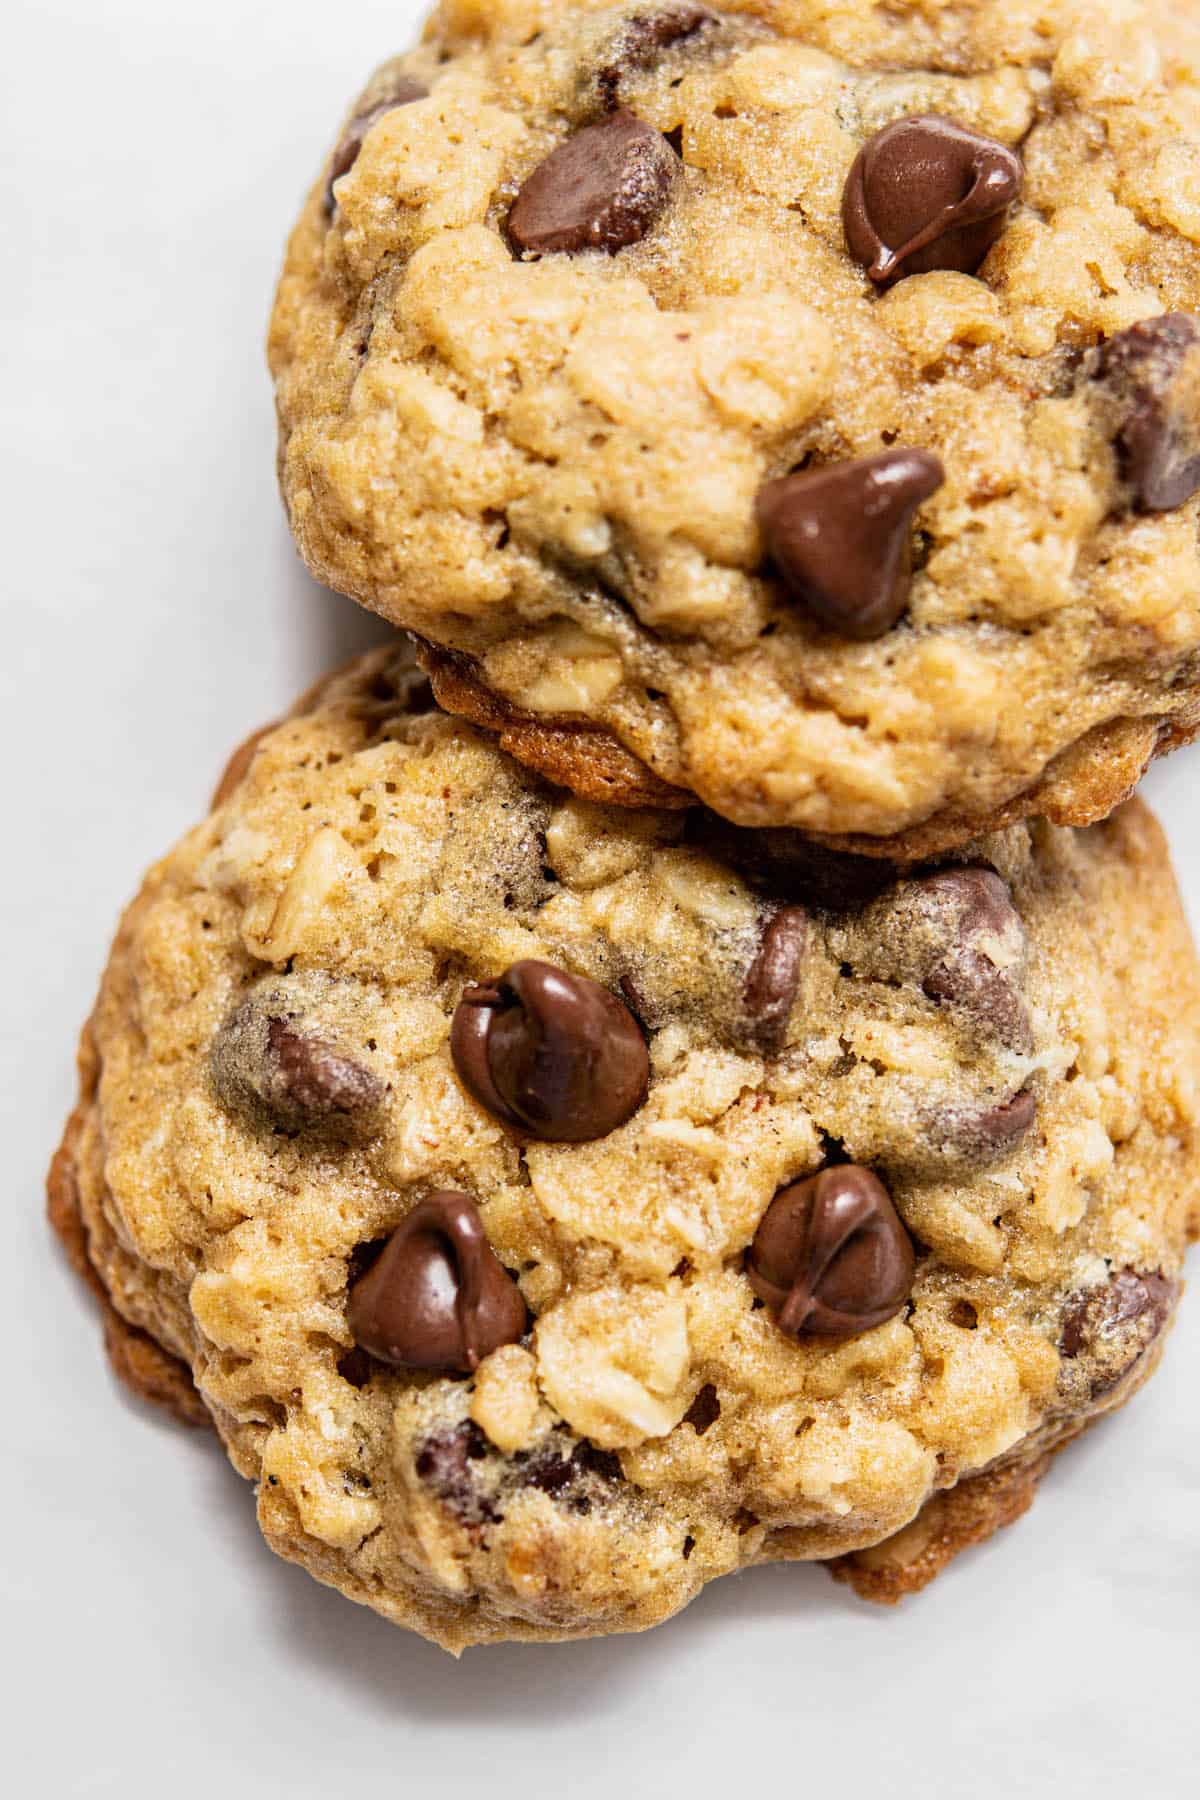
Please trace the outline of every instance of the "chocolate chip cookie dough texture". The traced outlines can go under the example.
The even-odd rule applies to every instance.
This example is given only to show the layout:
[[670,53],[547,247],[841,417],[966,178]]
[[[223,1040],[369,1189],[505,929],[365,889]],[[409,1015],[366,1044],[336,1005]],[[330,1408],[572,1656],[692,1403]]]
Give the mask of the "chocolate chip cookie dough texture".
[[1051,1450],[1134,1390],[1156,1362],[1198,1206],[1194,1077],[1200,1058],[1197,974],[1158,829],[1138,802],[1080,834],[1035,821],[1006,828],[942,867],[901,877],[879,861],[842,862],[693,812],[598,810],[522,768],[477,729],[430,708],[403,653],[389,649],[354,664],[236,757],[216,811],[151,871],[121,926],[82,1050],[83,1092],[53,1174],[55,1217],[111,1302],[109,1338],[133,1380],[188,1414],[190,1375],[238,1470],[254,1482],[266,1541],[324,1581],[446,1646],[637,1629],[667,1617],[716,1575],[769,1559],[822,1559],[867,1594],[893,1599],[1026,1504]]
[[271,331],[283,489],[300,549],[320,577],[424,638],[439,699],[503,735],[510,751],[594,801],[669,804],[694,795],[742,826],[791,826],[868,854],[928,856],[1032,812],[1077,825],[1106,815],[1155,754],[1189,738],[1200,716],[1200,186],[1200,56],[1184,8],[1122,0],[734,0],[721,8],[675,0],[612,7],[552,0],[444,0],[418,48],[380,69],[357,104],[292,236]]

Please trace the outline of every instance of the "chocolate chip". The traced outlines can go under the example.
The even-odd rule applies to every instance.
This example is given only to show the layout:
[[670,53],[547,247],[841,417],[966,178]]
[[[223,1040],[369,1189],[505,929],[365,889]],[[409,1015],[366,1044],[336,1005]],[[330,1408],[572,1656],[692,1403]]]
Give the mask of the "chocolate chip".
[[1113,1336],[1128,1324],[1148,1319],[1155,1333],[1161,1329],[1173,1308],[1178,1286],[1159,1271],[1147,1272],[1126,1268],[1111,1275],[1107,1283],[1084,1291],[1076,1296],[1065,1313],[1060,1345],[1063,1357],[1074,1360],[1088,1347]]
[[473,1527],[498,1521],[501,1516],[476,1479],[470,1464],[486,1459],[489,1442],[474,1421],[465,1420],[454,1426],[434,1433],[425,1439],[415,1459],[416,1473],[431,1489],[444,1506],[465,1526]]
[[395,1366],[472,1372],[497,1346],[517,1342],[524,1333],[528,1316],[520,1292],[491,1249],[476,1205],[464,1194],[442,1191],[417,1204],[392,1235],[382,1253],[348,1291],[347,1319],[354,1341],[376,1359]]
[[516,963],[495,981],[466,989],[456,1010],[451,1028],[451,1052],[459,1078],[477,1101],[511,1128],[547,1141],[580,1142],[602,1137],[626,1122],[643,1102],[649,1078],[649,1059],[642,1033],[627,1006],[595,980],[570,974],[540,960],[529,959]]
[[1024,1087],[1007,1100],[976,1115],[974,1127],[986,1147],[998,1149],[1007,1147],[1022,1138],[1031,1126],[1036,1115],[1036,1098],[1030,1089]]
[[508,233],[517,251],[528,255],[596,249],[611,254],[644,238],[664,206],[681,165],[662,134],[623,107],[564,141],[527,177],[508,216]]
[[959,1160],[991,1161],[1009,1150],[1024,1137],[1034,1122],[1037,1108],[1035,1094],[1028,1088],[1022,1088],[1006,1100],[980,1109],[956,1106],[947,1108],[938,1113],[929,1126],[929,1139],[952,1151]]
[[786,906],[776,913],[765,929],[758,952],[746,978],[743,1000],[747,1035],[767,1053],[778,1050],[784,1042],[791,1011],[797,994],[809,928],[808,914],[800,906]]
[[[924,992],[934,1001],[957,1008],[990,1035],[1018,1053],[1029,1054],[1033,1047],[1032,1028],[1026,1004],[1013,979],[1013,971],[1024,954],[1025,931],[1005,883],[992,869],[968,866],[935,872],[922,880],[917,902],[937,915],[951,915],[951,942],[923,980]],[[1015,1137],[1021,1110],[1013,1100],[1014,1113],[995,1117],[996,1130]]]
[[834,1335],[855,1334],[877,1327],[896,1314],[910,1295],[915,1265],[913,1246],[885,1188],[872,1172],[856,1165],[838,1165],[778,1191],[757,1230],[745,1264],[753,1291],[774,1311],[780,1330],[796,1338],[803,1332]]
[[1005,227],[1009,210],[1020,194],[1024,174],[1020,158],[1006,146],[935,114],[900,119],[874,135],[863,147],[852,166],[843,195],[843,223],[849,251],[877,284],[886,285],[907,274],[950,269],[973,275]]
[[636,13],[623,23],[603,51],[605,59],[595,77],[596,87],[603,105],[610,110],[617,105],[621,79],[625,73],[652,69],[666,50],[699,34],[717,22],[713,14],[703,7],[684,0],[682,4],[658,6]]
[[1088,1399],[1097,1399],[1110,1392],[1143,1356],[1168,1323],[1179,1293],[1179,1283],[1158,1271],[1139,1271],[1128,1267],[1112,1273],[1106,1282],[1075,1294],[1065,1308],[1058,1347],[1066,1362],[1081,1364]]
[[1104,386],[1113,414],[1114,436],[1122,474],[1137,508],[1148,511],[1172,510],[1187,501],[1200,487],[1200,324],[1188,314],[1176,313],[1146,321],[1121,332],[1101,346],[1087,365],[1089,375]]
[[358,158],[366,137],[376,122],[389,111],[427,97],[428,89],[412,77],[400,75],[395,78],[387,95],[353,117],[347,125],[331,159],[324,192],[325,214],[332,216],[336,208],[335,183],[348,173]]
[[267,1030],[267,1043],[290,1104],[312,1119],[332,1114],[348,1114],[378,1103],[383,1085],[373,1073],[343,1055],[322,1039],[304,1035],[283,1019],[270,1019]]
[[285,991],[270,987],[251,993],[222,1024],[213,1043],[210,1062],[214,1083],[225,1104],[264,1114],[272,1125],[292,1130],[323,1129],[358,1135],[373,1128],[387,1090],[380,1078],[292,1011]]
[[944,470],[939,457],[923,450],[893,449],[880,454],[774,480],[759,490],[757,516],[769,555],[787,588],[827,627],[848,639],[869,640],[888,632],[905,610],[910,585],[912,520],[917,508],[943,484]]
[[697,1435],[702,1437],[720,1417],[721,1409],[716,1389],[711,1383],[706,1383],[699,1391],[684,1416],[683,1422],[692,1425]]

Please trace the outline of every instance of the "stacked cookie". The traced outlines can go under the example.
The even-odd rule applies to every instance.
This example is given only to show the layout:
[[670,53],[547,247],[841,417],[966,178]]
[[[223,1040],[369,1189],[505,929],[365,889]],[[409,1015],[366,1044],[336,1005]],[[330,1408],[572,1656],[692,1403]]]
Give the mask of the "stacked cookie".
[[105,1305],[110,1351],[132,1384],[219,1430],[274,1548],[349,1595],[447,1646],[634,1629],[667,1617],[715,1576],[757,1561],[820,1559],[869,1598],[896,1599],[1027,1505],[1053,1451],[1136,1390],[1158,1359],[1200,1215],[1195,1092],[1200,983],[1160,832],[1130,790],[1148,761],[1200,726],[1200,56],[1165,6],[896,5],[444,0],[418,49],[381,69],[356,106],[293,234],[272,324],[283,489],[297,543],[316,573],[412,634],[333,675],[234,756],[209,817],[153,870],[123,921],[82,1050],[82,1095],[51,1177],[53,1216]]

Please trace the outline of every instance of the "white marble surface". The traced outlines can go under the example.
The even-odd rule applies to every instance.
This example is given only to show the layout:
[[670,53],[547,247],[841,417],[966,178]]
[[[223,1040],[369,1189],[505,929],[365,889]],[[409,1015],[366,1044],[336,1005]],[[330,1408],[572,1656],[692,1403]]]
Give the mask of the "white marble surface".
[[[283,232],[345,99],[372,63],[406,42],[418,9],[410,0],[206,0],[7,0],[3,10],[2,467],[6,641],[0,665],[6,776],[2,1099],[12,1235],[5,1269],[1,1607],[7,1759],[20,1792],[52,1800],[393,1794],[601,1797],[741,1791],[858,1795],[1181,1795],[1191,1788],[1200,1585],[1200,1444],[1194,1383],[1200,1376],[1200,1303],[1186,1310],[1159,1377],[1139,1403],[1062,1459],[1031,1516],[895,1615],[866,1608],[815,1569],[768,1569],[720,1583],[670,1626],[636,1639],[470,1653],[460,1665],[321,1589],[260,1547],[248,1494],[211,1444],[182,1434],[118,1396],[100,1355],[96,1322],[54,1253],[40,1217],[43,1170],[72,1096],[71,1050],[119,907],[145,865],[196,816],[230,745],[337,658],[373,638],[372,623],[307,580],[291,552],[274,490],[271,404],[260,345]],[[1147,785],[1172,829],[1180,871],[1200,909],[1199,750],[1158,771]]]

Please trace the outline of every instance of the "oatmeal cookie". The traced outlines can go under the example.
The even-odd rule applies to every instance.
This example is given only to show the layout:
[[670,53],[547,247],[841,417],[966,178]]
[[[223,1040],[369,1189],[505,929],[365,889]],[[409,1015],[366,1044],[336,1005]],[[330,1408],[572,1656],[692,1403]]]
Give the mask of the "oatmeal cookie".
[[381,68],[357,103],[292,235],[269,339],[278,397],[281,484],[299,547],[319,577],[428,641],[443,703],[504,718],[512,751],[589,798],[645,806],[683,789],[742,826],[794,827],[860,853],[924,858],[1027,815],[1086,825],[1126,796],[1151,757],[1193,736],[1200,718],[1200,35],[1170,6],[1123,0],[739,0],[717,7],[677,0],[598,5],[581,0],[442,0],[418,48]]
[[1183,1246],[1200,1224],[1194,1095],[1200,1017],[1195,962],[1157,826],[1137,801],[1083,833],[1027,822],[973,843],[958,860],[913,871],[818,853],[790,833],[745,833],[703,812],[600,809],[542,781],[471,726],[432,710],[405,654],[390,648],[360,659],[235,758],[215,812],[152,870],[121,924],[84,1045],[82,1097],[56,1170],[57,1212],[121,1321],[163,1352],[162,1385],[189,1371],[236,1467],[255,1484],[266,1541],[332,1586],[446,1646],[639,1629],[667,1617],[719,1574],[772,1558],[823,1560],[873,1598],[893,1599],[1025,1504],[1051,1449],[1130,1394],[1155,1363],[1179,1291]]

